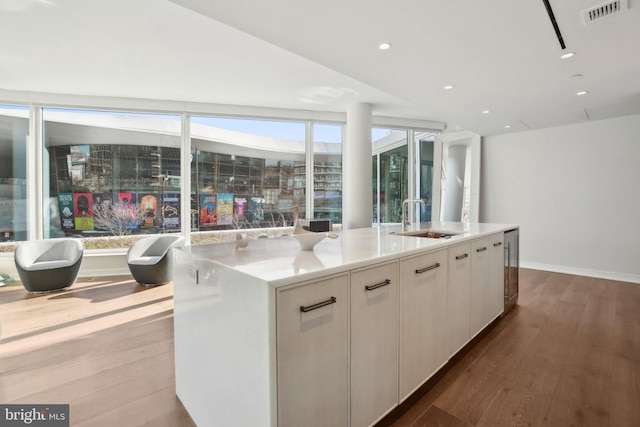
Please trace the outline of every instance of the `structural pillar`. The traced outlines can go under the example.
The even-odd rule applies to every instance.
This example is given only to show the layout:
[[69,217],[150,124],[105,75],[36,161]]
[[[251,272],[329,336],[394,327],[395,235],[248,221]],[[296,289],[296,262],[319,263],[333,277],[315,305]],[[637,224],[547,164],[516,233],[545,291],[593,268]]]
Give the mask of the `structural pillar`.
[[367,228],[372,226],[372,202],[373,198],[372,177],[372,158],[371,119],[372,109],[370,104],[364,103],[359,103],[348,106],[347,113],[346,140],[343,145],[343,229]]

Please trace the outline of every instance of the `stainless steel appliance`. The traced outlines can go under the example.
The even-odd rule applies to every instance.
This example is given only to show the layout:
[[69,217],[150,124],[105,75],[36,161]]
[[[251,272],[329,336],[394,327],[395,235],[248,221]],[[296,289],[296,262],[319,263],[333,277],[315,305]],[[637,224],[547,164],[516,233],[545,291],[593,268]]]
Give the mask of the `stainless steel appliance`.
[[504,281],[504,313],[506,314],[517,303],[519,287],[519,229],[516,229],[505,232],[504,237],[505,246]]

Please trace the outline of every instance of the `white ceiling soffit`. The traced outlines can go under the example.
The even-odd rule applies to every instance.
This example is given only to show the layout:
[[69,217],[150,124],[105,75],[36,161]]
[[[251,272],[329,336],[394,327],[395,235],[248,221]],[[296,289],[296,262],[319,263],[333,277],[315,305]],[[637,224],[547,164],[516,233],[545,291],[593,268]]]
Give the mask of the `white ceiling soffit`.
[[[636,53],[640,35],[640,12],[631,1],[627,12],[614,14],[585,27],[581,12],[599,5],[598,0],[550,1],[566,45],[565,51],[560,47],[542,0],[523,2],[504,0],[481,2],[474,0],[441,1],[407,0],[399,3],[379,0],[326,0],[322,2],[301,2],[297,0],[236,0],[232,2],[215,2],[204,0],[171,0],[192,10],[241,30],[405,100],[434,116],[428,118],[452,122],[484,135],[555,126],[589,120],[589,110],[597,111],[600,118],[640,113],[640,56]],[[576,52],[573,58],[560,61],[559,56],[566,51]],[[391,43],[392,49],[380,51],[377,46],[383,42]],[[587,96],[575,96],[579,90],[588,90]],[[454,89],[443,90],[444,85],[455,85]]]
[[376,115],[421,119],[425,113],[417,113],[415,107],[396,97],[248,34],[163,0],[81,0],[0,0],[0,90],[79,95],[151,99],[330,112],[346,112],[346,106],[354,102],[376,103]]
[[[474,0],[405,0],[398,2],[375,0],[326,0],[318,3],[295,0],[244,0],[222,1],[200,0],[0,0],[0,93],[24,92],[168,100],[187,103],[207,103],[344,113],[349,103],[371,102],[375,116],[423,121],[447,122],[484,135],[490,135],[640,113],[640,55],[636,54],[640,35],[639,0],[628,1],[628,9],[584,25],[581,12],[600,5],[602,0],[549,0],[567,48],[577,54],[568,60],[560,60],[560,47],[542,0],[523,2],[504,0],[481,2]],[[393,44],[387,51],[377,49],[383,41]],[[578,90],[589,90],[586,96],[575,96]],[[456,86],[444,91],[444,85]]]

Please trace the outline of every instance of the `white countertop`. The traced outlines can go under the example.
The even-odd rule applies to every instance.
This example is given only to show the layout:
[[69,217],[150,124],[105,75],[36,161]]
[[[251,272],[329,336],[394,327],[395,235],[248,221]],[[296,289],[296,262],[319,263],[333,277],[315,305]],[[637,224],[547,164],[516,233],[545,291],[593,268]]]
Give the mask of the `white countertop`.
[[302,251],[293,237],[287,236],[276,238],[250,240],[248,248],[236,250],[235,243],[187,246],[178,250],[192,255],[201,268],[207,265],[211,268],[224,267],[264,280],[274,287],[282,286],[370,265],[372,261],[381,262],[452,246],[476,238],[517,228],[515,224],[493,224],[483,223],[471,224],[435,222],[414,225],[406,227],[405,232],[431,229],[435,230],[456,232],[460,234],[444,239],[437,239],[398,235],[402,230],[399,224],[378,226],[367,228],[343,231],[336,239],[325,238],[310,251]]

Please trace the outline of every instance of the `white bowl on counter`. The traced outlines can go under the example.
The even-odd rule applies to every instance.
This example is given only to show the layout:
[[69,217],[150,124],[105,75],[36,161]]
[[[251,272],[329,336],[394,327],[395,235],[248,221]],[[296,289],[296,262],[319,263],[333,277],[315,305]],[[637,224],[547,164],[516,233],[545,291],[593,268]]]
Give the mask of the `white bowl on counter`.
[[314,246],[327,237],[327,233],[317,233],[312,232],[308,233],[294,234],[291,236],[299,243],[301,250],[312,250]]

